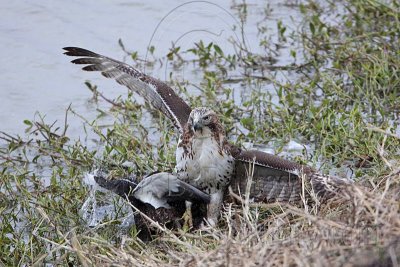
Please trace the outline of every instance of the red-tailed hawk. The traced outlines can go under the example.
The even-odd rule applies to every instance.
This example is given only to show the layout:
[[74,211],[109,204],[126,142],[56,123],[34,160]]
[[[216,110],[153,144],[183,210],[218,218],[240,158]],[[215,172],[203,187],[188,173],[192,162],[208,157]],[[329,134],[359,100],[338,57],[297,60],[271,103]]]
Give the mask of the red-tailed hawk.
[[227,142],[224,129],[216,113],[208,108],[203,107],[193,109],[190,114],[187,122],[183,127],[182,133],[179,139],[176,151],[176,164],[175,171],[179,178],[210,194],[211,198],[207,211],[207,220],[210,225],[215,225],[218,219],[219,213],[223,200],[224,193],[229,183],[234,171],[234,158],[231,145]]
[[188,104],[184,101],[166,84],[124,63],[82,48],[72,47],[65,47],[65,55],[79,57],[70,62],[85,65],[82,70],[91,71],[100,71],[103,76],[114,79],[120,84],[124,85],[141,96],[170,119],[179,130],[180,135],[176,153],[176,175],[181,179],[210,194],[211,198],[207,213],[207,218],[210,224],[216,224],[222,202],[223,194],[230,183],[235,191],[240,189],[244,193],[247,182],[247,171],[250,164],[254,165],[253,183],[250,193],[255,200],[266,201],[296,201],[300,200],[303,184],[302,177],[310,185],[316,194],[323,194],[330,191],[330,185],[344,183],[341,179],[322,175],[309,167],[298,164],[261,151],[246,151],[227,142],[224,129],[216,113],[208,108],[196,108],[192,110]]

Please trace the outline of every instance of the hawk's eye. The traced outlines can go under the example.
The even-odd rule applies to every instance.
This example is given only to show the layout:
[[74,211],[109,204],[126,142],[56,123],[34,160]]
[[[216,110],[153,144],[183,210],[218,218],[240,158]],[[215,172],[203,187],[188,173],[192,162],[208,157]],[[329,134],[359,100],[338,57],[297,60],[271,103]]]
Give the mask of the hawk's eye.
[[203,120],[209,121],[207,120],[210,120],[210,116],[208,115],[206,116],[205,117],[204,115]]

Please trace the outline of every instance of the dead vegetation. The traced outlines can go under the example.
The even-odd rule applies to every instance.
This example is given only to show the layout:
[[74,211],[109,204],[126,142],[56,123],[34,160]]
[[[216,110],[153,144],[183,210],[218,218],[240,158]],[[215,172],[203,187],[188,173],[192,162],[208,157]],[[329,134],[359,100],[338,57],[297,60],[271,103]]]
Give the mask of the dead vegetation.
[[244,202],[240,205],[227,204],[218,228],[190,232],[178,231],[172,232],[153,222],[159,233],[155,239],[149,243],[143,243],[134,237],[124,236],[117,246],[96,236],[90,237],[72,235],[64,248],[79,256],[80,264],[90,266],[201,266],[398,266],[400,251],[400,238],[399,193],[400,171],[396,170],[378,180],[379,186],[374,188],[359,184],[350,185],[340,191],[337,196],[321,204],[316,198],[313,205],[306,207],[298,207],[281,204],[255,204]]

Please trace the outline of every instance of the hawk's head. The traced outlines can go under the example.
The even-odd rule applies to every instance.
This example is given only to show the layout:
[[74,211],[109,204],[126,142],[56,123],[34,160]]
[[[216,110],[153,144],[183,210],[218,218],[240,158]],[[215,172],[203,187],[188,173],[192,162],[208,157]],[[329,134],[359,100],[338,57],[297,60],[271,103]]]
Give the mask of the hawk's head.
[[199,138],[203,137],[218,136],[218,138],[220,134],[224,134],[224,130],[216,113],[210,109],[205,107],[199,107],[201,108],[196,108],[191,111],[188,121],[188,127],[194,132],[194,136]]

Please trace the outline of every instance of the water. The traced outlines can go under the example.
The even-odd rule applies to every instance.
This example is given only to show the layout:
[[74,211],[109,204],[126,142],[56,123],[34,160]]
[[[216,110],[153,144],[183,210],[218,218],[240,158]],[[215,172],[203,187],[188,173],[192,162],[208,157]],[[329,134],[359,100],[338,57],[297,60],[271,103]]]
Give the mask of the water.
[[[193,46],[193,43],[203,39],[206,43],[213,41],[228,53],[233,51],[229,38],[241,38],[238,29],[233,32],[233,27],[238,25],[237,10],[230,7],[235,6],[234,2],[220,1],[213,3],[203,1],[182,5],[182,1],[132,1],[124,0],[112,1],[98,0],[80,1],[43,0],[39,1],[0,1],[2,13],[0,20],[0,78],[2,82],[0,89],[0,131],[22,135],[26,127],[22,121],[26,119],[37,119],[39,114],[44,115],[47,123],[57,121],[57,125],[63,126],[66,109],[70,104],[74,111],[85,116],[89,121],[96,116],[96,105],[90,103],[91,93],[83,83],[89,79],[99,87],[101,91],[110,99],[126,93],[126,89],[109,80],[105,79],[96,73],[92,74],[80,71],[78,67],[68,63],[72,59],[62,55],[62,46],[79,46],[122,60],[125,55],[118,45],[118,38],[122,39],[126,48],[138,51],[140,58],[146,58],[147,45],[155,45],[155,57],[164,57],[172,43],[185,49]],[[245,30],[246,44],[250,51],[258,52],[257,24],[262,23],[268,25],[272,40],[278,41],[275,33],[277,18],[282,19],[285,25],[293,25],[293,18],[300,18],[299,14],[277,1],[270,1],[270,7],[274,10],[265,21],[264,1],[248,1],[248,12]],[[67,134],[74,139],[82,138],[82,120],[78,117],[70,115],[68,120],[69,128]],[[146,70],[162,80],[168,80],[172,67],[168,64],[156,64],[155,68]],[[174,76],[190,80],[196,84],[197,71],[183,68]],[[288,51],[282,49],[278,64],[285,64],[288,60]],[[100,103],[103,107],[109,104]],[[174,11],[165,17],[175,7]]]

